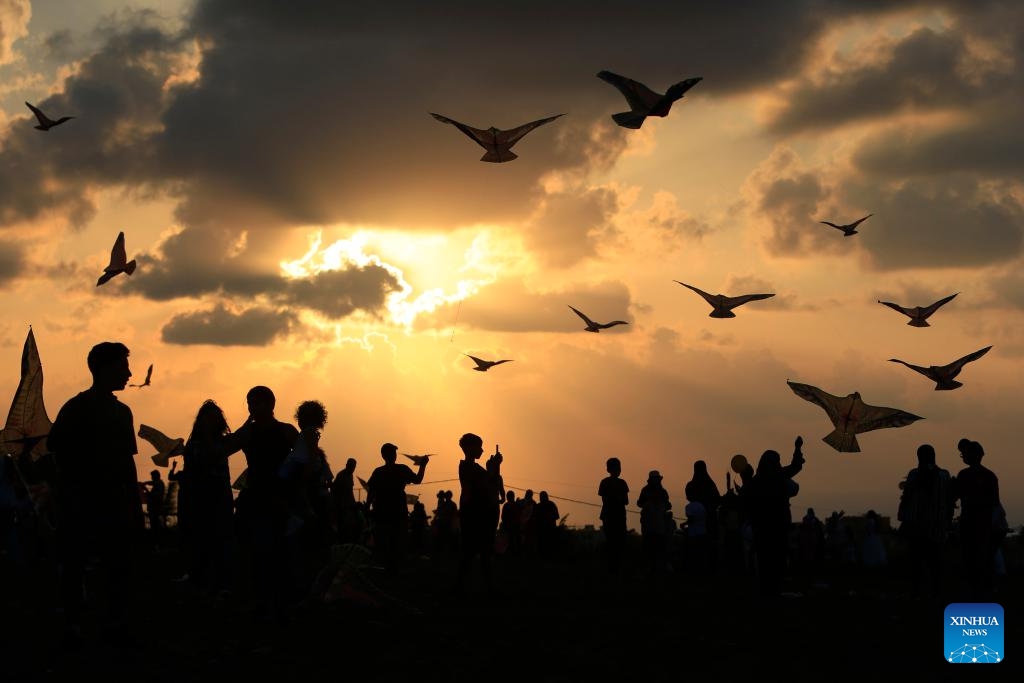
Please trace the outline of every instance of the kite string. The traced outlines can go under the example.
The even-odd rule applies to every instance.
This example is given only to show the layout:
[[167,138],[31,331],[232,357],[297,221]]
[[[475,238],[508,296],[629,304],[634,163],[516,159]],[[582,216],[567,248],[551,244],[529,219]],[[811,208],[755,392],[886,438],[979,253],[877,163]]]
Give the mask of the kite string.
[[457,306],[457,310],[455,320],[450,338],[450,344],[453,340],[461,308],[462,299],[459,299]]

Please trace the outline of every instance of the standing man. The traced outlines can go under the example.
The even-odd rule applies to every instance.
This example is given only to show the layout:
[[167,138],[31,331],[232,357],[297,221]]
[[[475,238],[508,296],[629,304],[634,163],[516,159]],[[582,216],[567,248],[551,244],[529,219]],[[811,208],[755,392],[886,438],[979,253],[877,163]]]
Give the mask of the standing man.
[[131,376],[126,345],[116,342],[103,342],[93,347],[86,358],[93,379],[91,387],[67,401],[60,410],[48,436],[48,447],[55,455],[58,477],[56,494],[61,571],[61,597],[66,619],[65,643],[72,647],[80,644],[85,564],[94,553],[104,571],[106,600],[106,635],[115,641],[124,641],[128,636],[125,610],[131,599],[132,551],[144,528],[140,493],[134,455],[138,452],[131,409],[119,401],[112,392],[124,390]]
[[456,586],[456,593],[462,592],[466,576],[474,556],[480,555],[482,573],[487,590],[492,591],[491,572],[491,558],[499,516],[498,492],[500,485],[500,468],[485,469],[477,463],[483,452],[482,438],[472,433],[466,433],[458,441],[465,458],[459,463],[459,478],[462,490],[459,505],[462,551]]
[[367,504],[370,509],[374,525],[374,539],[382,557],[391,570],[395,570],[402,556],[403,544],[408,528],[408,512],[405,486],[411,484],[418,484],[422,482],[428,460],[425,456],[417,460],[418,469],[415,474],[410,467],[403,464],[397,464],[397,445],[386,443],[381,446],[381,455],[385,464],[375,469],[367,483]]
[[268,607],[278,621],[286,619],[284,609],[288,584],[286,558],[285,534],[287,515],[282,479],[278,475],[279,469],[298,439],[299,431],[291,424],[277,420],[274,413],[276,398],[271,389],[265,386],[254,386],[247,394],[249,420],[235,432],[247,462],[246,486],[236,501],[236,515],[242,515],[244,534],[248,539],[257,610],[263,613]]
[[603,499],[600,517],[606,541],[609,572],[614,575],[619,574],[627,535],[626,514],[629,489],[625,481],[621,479],[621,464],[618,458],[612,457],[606,461],[606,470],[609,476],[603,479],[599,486],[598,495]]
[[344,468],[338,472],[331,487],[331,493],[334,509],[338,542],[343,544],[355,542],[359,540],[356,502],[353,494],[354,482],[354,473],[357,463],[355,459],[349,457]]

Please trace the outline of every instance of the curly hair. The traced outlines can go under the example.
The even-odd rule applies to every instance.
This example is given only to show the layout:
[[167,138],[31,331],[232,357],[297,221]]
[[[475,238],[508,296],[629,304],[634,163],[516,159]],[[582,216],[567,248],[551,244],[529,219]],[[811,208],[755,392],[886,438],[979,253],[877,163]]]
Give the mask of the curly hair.
[[326,425],[328,414],[323,404],[317,400],[306,401],[299,405],[296,411],[295,416],[301,430],[308,428],[321,429]]

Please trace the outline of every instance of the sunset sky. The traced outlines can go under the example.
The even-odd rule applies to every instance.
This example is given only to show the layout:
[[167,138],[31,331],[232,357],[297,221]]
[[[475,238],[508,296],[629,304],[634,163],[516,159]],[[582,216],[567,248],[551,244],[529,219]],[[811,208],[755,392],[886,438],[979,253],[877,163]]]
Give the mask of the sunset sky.
[[[0,401],[14,395],[24,339],[31,324],[42,358],[49,415],[90,382],[84,357],[96,342],[115,339],[129,346],[135,382],[154,364],[152,386],[119,393],[141,423],[184,438],[203,399],[214,398],[235,427],[246,418],[245,392],[260,383],[276,391],[279,417],[290,420],[301,400],[319,399],[330,413],[322,444],[335,469],[354,456],[363,479],[380,463],[379,446],[389,440],[403,452],[433,452],[427,482],[457,478],[458,437],[469,430],[502,447],[505,484],[596,503],[606,458],[618,455],[634,502],[651,469],[659,469],[679,515],[694,460],[704,459],[721,489],[731,456],[777,449],[787,463],[795,435],[804,435],[807,461],[792,511],[895,514],[902,480],[922,443],[934,444],[941,467],[958,472],[957,439],[981,441],[1012,525],[1024,523],[1020,427],[1024,386],[1024,34],[1024,5],[1009,0],[932,2],[795,0],[769,3],[656,2],[366,3],[212,0],[151,2],[0,0]],[[792,394],[787,379],[923,416],[912,425],[861,434],[861,453],[838,453],[820,440],[833,429],[823,410]],[[605,68],[662,91],[687,77],[704,77],[664,118],[649,118],[640,131],[617,127],[610,115],[629,109],[619,91],[594,76]],[[505,128],[565,113],[521,139],[511,163],[481,163],[484,150],[430,111],[476,126]],[[945,364],[990,344],[993,350],[961,373],[962,388],[947,392],[889,358],[924,366]],[[712,319],[705,301],[672,280],[728,295],[773,291],[776,297],[741,306],[734,319]],[[95,287],[120,230],[139,269]],[[957,292],[922,330],[877,300],[922,306]],[[596,523],[598,509],[556,500],[571,524]],[[36,130],[26,99],[53,117],[77,117],[47,132]],[[597,334],[586,333],[569,304],[598,320],[631,322]],[[873,213],[852,238],[817,221],[848,222]],[[477,373],[466,354],[514,362]],[[149,473],[153,449],[140,439],[139,471]],[[432,499],[448,482],[409,489]]]

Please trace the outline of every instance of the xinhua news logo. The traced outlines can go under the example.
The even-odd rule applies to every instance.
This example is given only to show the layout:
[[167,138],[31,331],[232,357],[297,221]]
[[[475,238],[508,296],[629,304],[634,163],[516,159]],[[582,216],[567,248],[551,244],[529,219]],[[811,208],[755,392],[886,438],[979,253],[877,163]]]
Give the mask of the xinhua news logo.
[[1005,657],[1004,646],[1004,609],[997,603],[953,603],[946,607],[944,615],[944,657],[948,663],[963,664],[993,664],[1002,662]]

